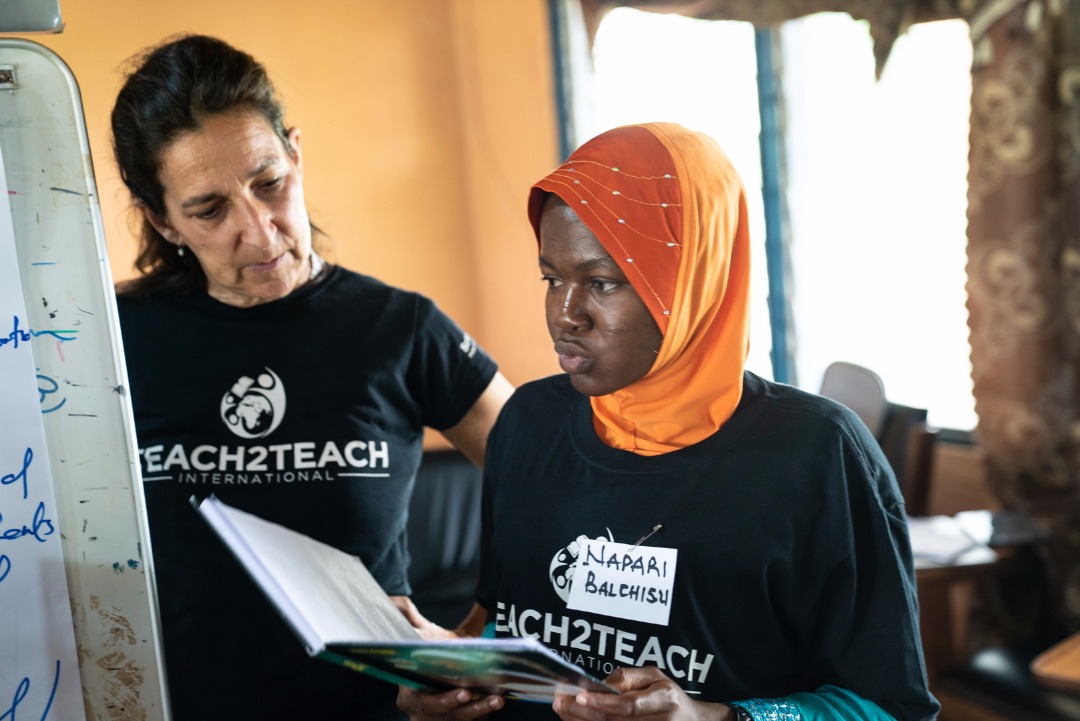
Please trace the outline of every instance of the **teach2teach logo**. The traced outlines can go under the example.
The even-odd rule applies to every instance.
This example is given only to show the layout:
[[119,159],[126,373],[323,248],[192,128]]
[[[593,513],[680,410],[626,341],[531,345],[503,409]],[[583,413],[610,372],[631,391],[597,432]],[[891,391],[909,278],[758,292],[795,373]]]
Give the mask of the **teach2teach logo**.
[[284,418],[286,407],[286,395],[281,379],[268,367],[254,377],[241,376],[223,396],[220,410],[222,419],[230,430],[239,437],[247,439],[254,439],[266,437],[278,427]]

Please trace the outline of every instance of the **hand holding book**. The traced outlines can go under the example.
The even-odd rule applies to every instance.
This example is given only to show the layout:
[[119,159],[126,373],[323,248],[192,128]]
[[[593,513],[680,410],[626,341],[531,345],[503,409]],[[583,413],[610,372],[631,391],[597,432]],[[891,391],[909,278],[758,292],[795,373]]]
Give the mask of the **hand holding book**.
[[424,619],[408,601],[404,611],[384,592],[359,559],[309,537],[234,508],[211,496],[200,503],[192,502],[295,631],[311,656],[356,670],[410,689],[432,693],[459,688],[483,695],[492,694],[518,699],[551,702],[556,695],[571,695],[580,690],[614,691],[534,639],[522,638],[455,638],[451,640],[425,640],[406,618]]

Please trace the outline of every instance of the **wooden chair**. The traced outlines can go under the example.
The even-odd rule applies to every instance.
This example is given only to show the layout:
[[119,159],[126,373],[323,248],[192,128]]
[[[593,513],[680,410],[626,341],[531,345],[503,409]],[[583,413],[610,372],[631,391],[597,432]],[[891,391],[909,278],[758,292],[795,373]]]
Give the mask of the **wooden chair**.
[[930,485],[934,467],[934,453],[939,430],[927,425],[927,410],[903,405],[887,401],[885,419],[877,439],[895,474],[903,496],[908,514],[912,516],[924,516],[928,511]]
[[1071,694],[1080,694],[1080,632],[1076,632],[1036,656],[1029,666],[1036,682],[1045,687],[1066,691]]

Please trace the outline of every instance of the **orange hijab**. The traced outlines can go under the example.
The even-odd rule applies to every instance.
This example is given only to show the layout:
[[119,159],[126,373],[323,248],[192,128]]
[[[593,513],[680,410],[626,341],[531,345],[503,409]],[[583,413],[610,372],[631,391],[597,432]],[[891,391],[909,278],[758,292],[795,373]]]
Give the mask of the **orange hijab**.
[[741,179],[713,139],[670,122],[617,127],[583,144],[564,164],[532,186],[528,214],[538,238],[540,216],[546,191],[560,196],[578,215],[622,269],[660,327],[664,339],[652,369],[642,379],[609,395],[591,397],[595,429],[607,445],[644,455],[659,455],[695,444],[714,433],[734,412],[741,398],[743,370],[748,351],[750,251],[746,201]]

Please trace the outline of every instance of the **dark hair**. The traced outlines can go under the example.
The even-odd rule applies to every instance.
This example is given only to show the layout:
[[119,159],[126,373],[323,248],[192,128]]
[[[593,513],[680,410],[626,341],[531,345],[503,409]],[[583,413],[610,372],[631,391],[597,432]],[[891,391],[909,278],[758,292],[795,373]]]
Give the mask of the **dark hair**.
[[[165,218],[164,189],[159,178],[161,154],[180,133],[199,129],[206,118],[231,111],[253,111],[262,115],[291,155],[283,107],[263,66],[253,57],[216,38],[199,35],[186,35],[173,38],[135,58],[111,113],[114,151],[121,178],[137,203]],[[139,249],[134,265],[143,275],[120,286],[124,292],[145,295],[159,290],[192,291],[205,288],[206,277],[192,252],[180,257],[175,246],[169,243],[143,218]]]

